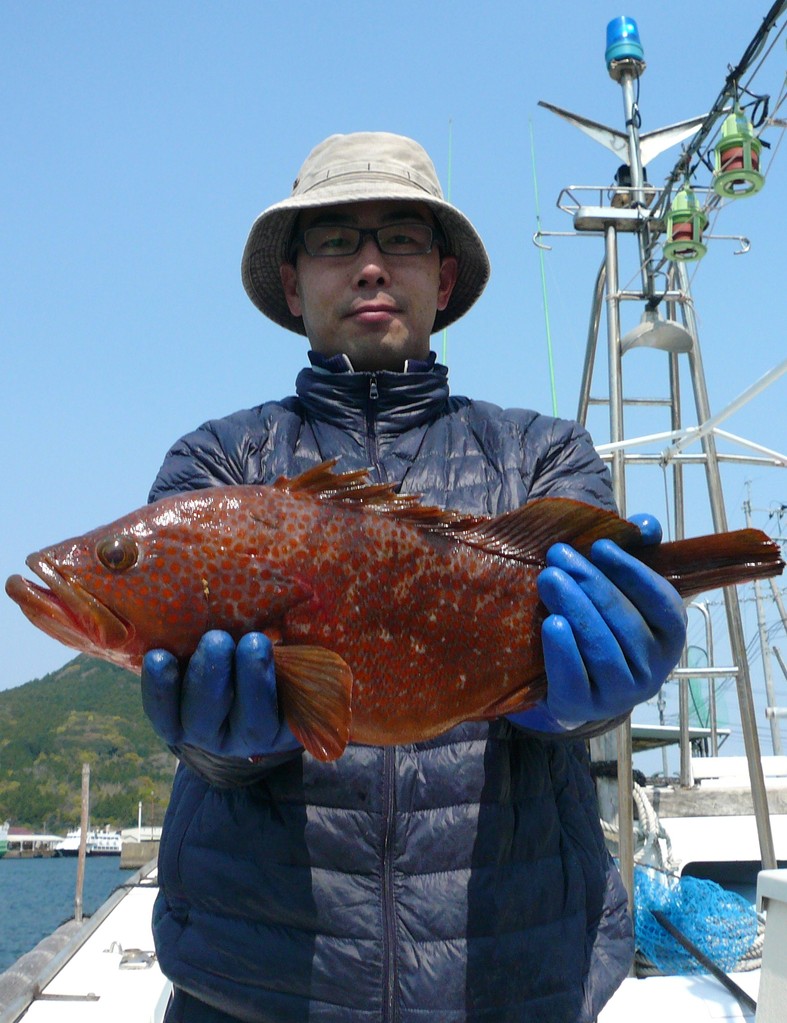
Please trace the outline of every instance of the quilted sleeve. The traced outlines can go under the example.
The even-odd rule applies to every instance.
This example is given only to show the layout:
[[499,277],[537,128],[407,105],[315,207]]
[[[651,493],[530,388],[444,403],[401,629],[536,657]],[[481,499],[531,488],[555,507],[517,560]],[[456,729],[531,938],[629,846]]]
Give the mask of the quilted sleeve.
[[180,492],[210,487],[262,482],[270,454],[277,448],[288,452],[294,447],[301,425],[301,420],[294,407],[298,399],[290,398],[280,402],[272,402],[219,419],[209,421],[176,442],[167,453],[149,494],[149,502]]
[[576,422],[539,416],[530,425],[527,439],[533,461],[533,476],[529,499],[548,496],[572,498],[615,511],[610,474],[596,451],[589,433]]

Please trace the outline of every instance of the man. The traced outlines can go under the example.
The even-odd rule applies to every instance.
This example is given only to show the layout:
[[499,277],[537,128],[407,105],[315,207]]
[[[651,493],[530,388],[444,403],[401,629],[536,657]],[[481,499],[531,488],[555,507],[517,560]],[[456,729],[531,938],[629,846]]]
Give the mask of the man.
[[[610,728],[637,703],[654,695],[679,657],[685,637],[683,605],[672,587],[606,540],[586,560],[562,543],[551,548],[538,588],[550,613],[542,630],[549,693],[539,706],[498,720],[466,723],[429,742],[403,747],[350,746],[336,763],[319,763],[303,751],[278,713],[270,641],[254,633],[235,643],[224,633],[207,633],[185,670],[164,650],[148,654],[143,673],[143,700],[155,728],[181,757],[161,846],[155,932],[159,960],[176,987],[167,1023],[322,1021],[326,1023],[509,1023],[578,1023],[592,1020],[628,971],[632,950],[625,895],[602,839],[582,738]],[[336,457],[340,471],[368,466],[373,475],[429,502],[478,514],[498,514],[540,496],[557,494],[612,508],[610,481],[585,432],[576,424],[449,395],[446,371],[429,352],[429,335],[462,315],[482,292],[490,269],[482,241],[467,218],[443,198],[430,158],[415,141],[381,132],[327,138],[308,156],[289,198],[263,211],[252,228],[243,259],[243,282],[253,302],[275,322],[309,338],[311,366],[297,377],[297,395],[208,423],[171,448],[150,497],[206,486],[268,483]],[[659,524],[643,517],[640,526],[647,541],[659,542]]]

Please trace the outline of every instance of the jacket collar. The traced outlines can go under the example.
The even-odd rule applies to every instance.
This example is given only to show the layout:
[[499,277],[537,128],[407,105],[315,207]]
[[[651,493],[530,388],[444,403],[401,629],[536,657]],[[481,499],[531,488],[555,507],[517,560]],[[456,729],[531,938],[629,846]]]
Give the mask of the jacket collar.
[[313,365],[300,371],[296,381],[296,390],[307,418],[335,424],[347,429],[357,428],[373,419],[376,432],[397,434],[436,419],[444,410],[449,397],[448,368],[436,362],[433,352],[424,362],[410,360],[405,372],[357,372],[347,368],[342,355],[326,360],[319,356],[315,362],[310,353]]
[[[351,373],[356,372],[348,356],[342,353],[331,356],[327,356],[309,349],[308,355],[310,363],[315,370],[336,373]],[[429,371],[436,365],[436,355],[435,351],[430,351],[426,360],[407,359],[404,363],[404,373],[420,373]]]

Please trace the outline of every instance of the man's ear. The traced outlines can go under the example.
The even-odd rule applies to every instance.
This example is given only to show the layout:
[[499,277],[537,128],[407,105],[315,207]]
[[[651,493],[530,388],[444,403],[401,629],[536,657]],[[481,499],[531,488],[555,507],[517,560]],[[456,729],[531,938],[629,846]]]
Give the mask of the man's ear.
[[458,273],[458,262],[455,256],[447,256],[442,259],[440,267],[437,307],[440,311],[445,309],[449,301],[457,279]]
[[298,317],[302,315],[302,311],[301,304],[298,292],[297,271],[295,266],[290,263],[283,263],[280,268],[280,277],[286,301],[289,309],[292,315]]

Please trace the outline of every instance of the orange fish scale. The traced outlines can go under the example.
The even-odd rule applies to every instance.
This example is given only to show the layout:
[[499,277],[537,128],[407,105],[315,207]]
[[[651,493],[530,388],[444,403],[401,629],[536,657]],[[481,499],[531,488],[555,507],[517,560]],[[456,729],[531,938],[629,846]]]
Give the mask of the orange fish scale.
[[[388,519],[363,508],[346,510],[342,530],[319,528],[336,510],[326,504],[307,515],[293,511],[302,531],[297,544],[304,571],[318,597],[289,611],[284,620],[285,643],[325,643],[351,664],[353,675],[352,737],[363,742],[379,742],[381,709],[407,693],[407,708],[396,712],[403,741],[444,730],[447,715],[459,721],[483,712],[503,686],[523,684],[523,657],[532,643],[536,598],[524,599],[522,567],[476,551],[443,537],[429,534],[411,524]],[[535,680],[543,670],[539,659],[528,670]],[[466,700],[459,706],[455,693],[462,692]]]

